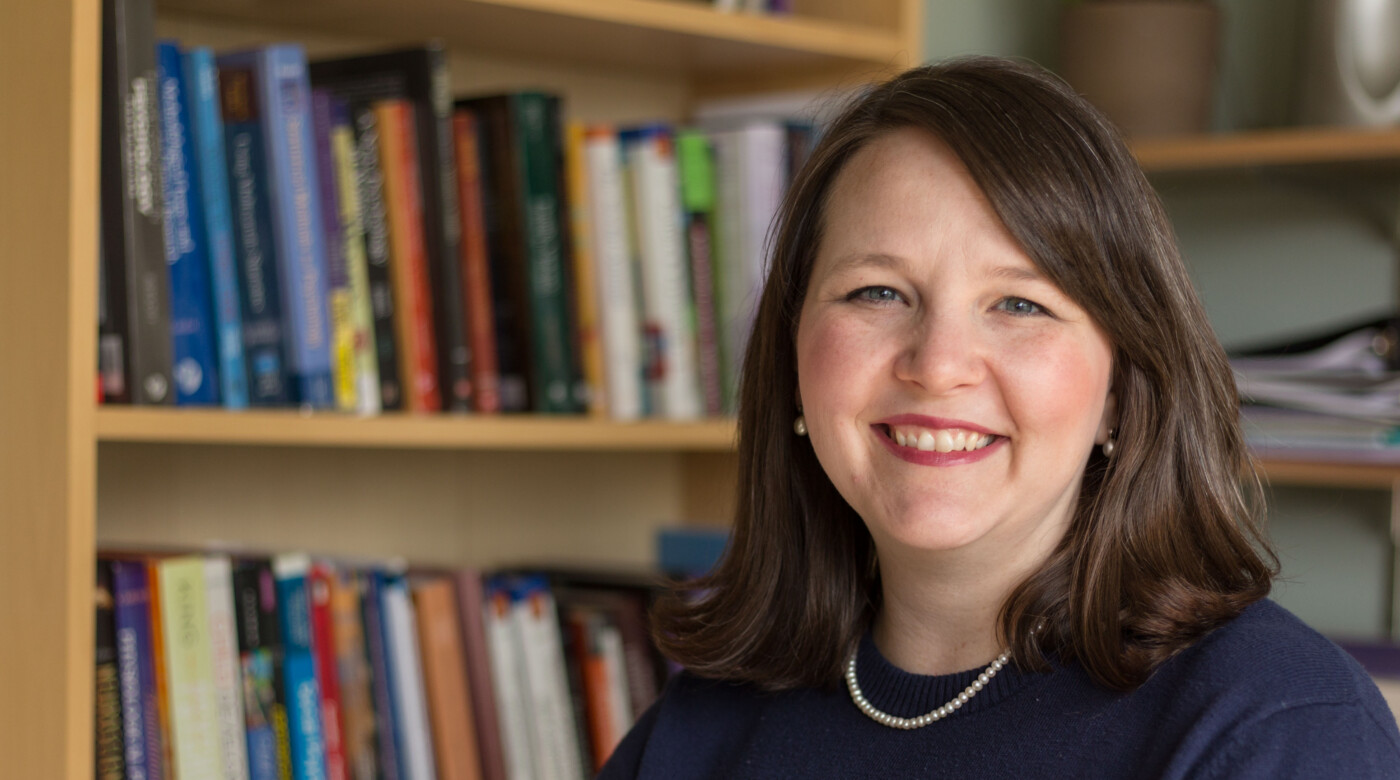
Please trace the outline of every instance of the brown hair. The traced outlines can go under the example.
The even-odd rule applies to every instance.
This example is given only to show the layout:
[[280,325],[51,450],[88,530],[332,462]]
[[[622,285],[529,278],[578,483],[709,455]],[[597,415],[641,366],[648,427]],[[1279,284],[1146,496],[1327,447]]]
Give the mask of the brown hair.
[[665,654],[697,674],[779,689],[837,683],[841,663],[867,628],[881,597],[874,545],[863,523],[828,480],[807,441],[794,436],[797,323],[823,227],[823,208],[833,180],[855,151],[894,128],[920,128],[939,138],[961,159],[1005,225],[1037,267],[1096,321],[1113,345],[1118,417],[1116,452],[1111,462],[1095,450],[1086,468],[1075,514],[1063,540],[1039,569],[1012,592],[1001,610],[999,628],[1020,667],[1045,670],[1047,650],[1082,665],[1099,684],[1112,689],[1134,688],[1167,659],[1267,594],[1278,565],[1261,530],[1262,493],[1238,424],[1238,401],[1232,373],[1183,267],[1165,211],[1130,152],[1107,120],[1059,79],[1031,65],[977,56],[913,69],[865,93],[830,126],[791,185],[779,215],[774,255],[747,349],[740,387],[738,509],[729,550],[713,573],[698,583],[698,598],[675,593],[657,603],[655,636]]

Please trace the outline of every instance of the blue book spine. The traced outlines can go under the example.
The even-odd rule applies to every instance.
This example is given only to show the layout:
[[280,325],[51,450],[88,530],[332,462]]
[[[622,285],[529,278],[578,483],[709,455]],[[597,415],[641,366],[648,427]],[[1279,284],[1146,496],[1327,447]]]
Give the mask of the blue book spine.
[[233,222],[233,233],[238,275],[245,358],[249,374],[250,405],[261,407],[286,405],[291,402],[284,357],[281,293],[275,244],[272,240],[272,211],[267,185],[267,162],[256,80],[251,66],[233,67],[220,58],[219,86],[226,141],[225,149]]
[[144,563],[131,561],[113,561],[112,565],[118,668],[126,774],[128,780],[161,780],[163,748],[161,741],[151,636],[149,578]]
[[296,44],[284,44],[226,57],[233,62],[252,61],[257,76],[266,146],[274,235],[284,299],[286,353],[296,402],[312,408],[332,408],[334,404],[330,354],[325,249],[320,222],[320,203],[312,127],[310,88],[304,50]]
[[189,114],[205,217],[214,319],[216,326],[221,400],[226,408],[243,409],[249,406],[248,379],[245,363],[238,277],[235,258],[222,118],[218,100],[218,76],[211,49],[200,47],[185,53],[183,60]]
[[189,131],[190,125],[185,98],[186,86],[178,45],[162,41],[157,48],[157,75],[159,90],[162,170],[165,212],[165,247],[171,287],[171,329],[174,354],[173,374],[177,405],[212,405],[219,404],[209,268],[202,202]]
[[283,642],[283,677],[294,779],[299,780],[326,780],[325,752],[320,702],[321,698],[315,672],[311,632],[310,604],[306,576],[309,563],[304,557],[290,556],[275,563],[280,626]]
[[387,577],[377,571],[366,575],[365,580],[366,587],[363,603],[366,643],[371,666],[371,677],[377,724],[377,740],[381,776],[386,780],[399,780],[404,774],[400,760],[398,729],[399,720],[393,688],[387,631],[383,608],[382,589]]

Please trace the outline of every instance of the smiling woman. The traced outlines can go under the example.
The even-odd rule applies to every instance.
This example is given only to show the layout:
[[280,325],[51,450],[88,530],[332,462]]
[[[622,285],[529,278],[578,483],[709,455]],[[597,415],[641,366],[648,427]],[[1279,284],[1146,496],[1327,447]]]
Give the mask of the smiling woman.
[[741,382],[739,506],[730,550],[712,576],[658,604],[655,633],[665,652],[685,669],[617,750],[604,777],[1014,776],[1019,777],[1387,777],[1400,775],[1400,732],[1372,683],[1344,653],[1265,598],[1276,567],[1261,528],[1259,485],[1240,434],[1233,377],[1188,280],[1161,205],[1114,129],[1063,83],[1033,66],[977,57],[915,69],[863,95],[828,129],[787,196]]

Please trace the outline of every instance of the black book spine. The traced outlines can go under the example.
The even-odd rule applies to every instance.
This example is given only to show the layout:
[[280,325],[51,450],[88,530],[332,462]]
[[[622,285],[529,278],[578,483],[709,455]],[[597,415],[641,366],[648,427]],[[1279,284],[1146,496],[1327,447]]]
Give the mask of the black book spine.
[[162,234],[163,192],[159,168],[160,152],[153,4],[151,0],[103,0],[103,85],[101,99],[101,199],[102,255],[106,308],[99,340],[99,368],[107,401],[147,404],[173,404],[169,281]]
[[366,105],[353,110],[353,125],[356,142],[355,156],[358,192],[361,204],[369,287],[377,354],[382,408],[386,411],[402,410],[404,401],[398,363],[394,321],[395,304],[391,279],[389,239],[381,173],[377,126],[373,110]]
[[444,406],[447,411],[466,412],[472,410],[471,352],[466,333],[465,303],[462,294],[460,212],[456,189],[456,166],[452,130],[452,103],[448,64],[442,46],[430,45],[413,49],[312,63],[310,73],[314,86],[328,88],[355,107],[382,99],[407,98],[414,106],[425,229],[425,244],[432,292],[438,366]]
[[523,227],[520,223],[518,203],[517,144],[511,121],[511,112],[508,95],[458,100],[456,105],[476,114],[479,131],[483,213],[485,221],[499,367],[501,408],[503,412],[525,412],[531,410],[531,399],[536,398],[529,326],[530,322]]
[[125,774],[124,757],[124,735],[122,724],[115,623],[115,600],[113,596],[111,565],[106,561],[98,561],[95,592],[95,742],[95,777],[99,780],[122,780]]

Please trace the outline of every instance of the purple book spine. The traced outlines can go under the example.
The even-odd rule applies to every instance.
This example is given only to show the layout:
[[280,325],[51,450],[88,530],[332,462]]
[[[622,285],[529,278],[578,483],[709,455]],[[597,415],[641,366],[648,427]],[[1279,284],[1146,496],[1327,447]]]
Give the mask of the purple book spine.
[[161,780],[163,750],[158,716],[152,648],[149,581],[146,564],[138,561],[112,561],[119,680],[127,777],[131,780]]

